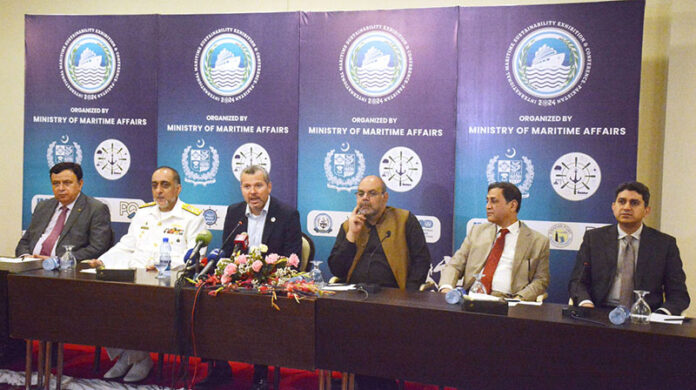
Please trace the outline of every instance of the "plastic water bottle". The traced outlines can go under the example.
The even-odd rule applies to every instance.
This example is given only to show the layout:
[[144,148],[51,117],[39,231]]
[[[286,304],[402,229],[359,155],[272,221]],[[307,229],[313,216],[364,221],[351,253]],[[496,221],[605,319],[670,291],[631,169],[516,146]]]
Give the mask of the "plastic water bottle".
[[621,325],[626,322],[630,315],[628,308],[622,305],[619,305],[612,310],[609,314],[609,319],[612,324],[617,325]]
[[46,259],[42,261],[42,266],[46,271],[58,270],[60,266],[60,260],[57,256],[53,256]]
[[466,295],[466,294],[465,290],[461,287],[457,287],[457,288],[450,291],[446,293],[445,298],[446,302],[450,304],[457,304],[461,303],[464,295]]
[[171,246],[167,237],[164,237],[162,245],[160,246],[160,250],[159,261],[156,266],[159,272],[156,278],[167,278],[170,276],[171,268]]

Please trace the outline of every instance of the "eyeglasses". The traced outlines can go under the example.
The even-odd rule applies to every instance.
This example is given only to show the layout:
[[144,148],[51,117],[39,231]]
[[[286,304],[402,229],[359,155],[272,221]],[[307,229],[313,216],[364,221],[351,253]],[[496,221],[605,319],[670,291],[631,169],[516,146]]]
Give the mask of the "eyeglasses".
[[367,192],[359,190],[360,191],[355,192],[356,197],[361,198],[367,196],[368,199],[371,198],[375,197],[379,195],[382,195],[384,192],[373,190]]

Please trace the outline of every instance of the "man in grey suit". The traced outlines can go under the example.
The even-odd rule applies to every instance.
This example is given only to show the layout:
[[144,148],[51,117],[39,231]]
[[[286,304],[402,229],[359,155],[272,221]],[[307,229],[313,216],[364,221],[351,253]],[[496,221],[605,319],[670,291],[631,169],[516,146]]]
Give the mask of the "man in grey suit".
[[620,185],[616,190],[612,210],[618,223],[600,228],[593,229],[586,232],[576,258],[576,263],[569,284],[569,293],[574,303],[584,307],[625,305],[629,307],[636,297],[632,290],[646,290],[650,293],[644,298],[652,310],[667,314],[678,315],[689,306],[690,300],[685,281],[685,275],[675,238],[645,225],[642,220],[650,213],[649,201],[651,196],[648,187],[639,182],[628,182]]
[[459,279],[463,277],[463,287],[468,290],[475,280],[475,275],[481,272],[485,274],[482,281],[489,294],[501,297],[512,297],[523,300],[536,300],[538,296],[544,294],[549,283],[549,242],[548,238],[533,230],[517,219],[521,204],[521,193],[515,185],[507,182],[497,182],[489,185],[486,200],[486,211],[489,224],[475,225],[453,257],[442,272],[439,285],[440,292],[446,293],[454,287]]
[[78,261],[97,257],[111,247],[112,235],[109,208],[103,203],[82,193],[83,179],[83,173],[80,165],[72,162],[62,162],[53,166],[50,170],[50,176],[54,198],[39,203],[34,211],[29,227],[21,238],[15,250],[15,256],[32,256],[44,259],[53,256],[60,256],[65,252],[64,245],[73,245],[73,253]]

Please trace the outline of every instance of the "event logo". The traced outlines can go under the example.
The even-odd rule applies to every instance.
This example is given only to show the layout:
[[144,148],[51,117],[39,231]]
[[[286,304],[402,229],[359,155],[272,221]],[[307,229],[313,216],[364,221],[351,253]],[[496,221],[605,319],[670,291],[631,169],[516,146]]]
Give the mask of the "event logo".
[[124,176],[128,171],[131,163],[131,156],[128,149],[124,143],[117,139],[107,139],[100,143],[97,147],[94,154],[94,164],[97,171],[102,177],[108,180],[117,180]]
[[200,44],[196,53],[194,66],[196,70],[196,78],[199,85],[210,98],[223,103],[230,103],[243,99],[252,91],[259,79],[261,64],[260,53],[253,39],[245,33],[235,28],[221,28],[206,36]]
[[577,29],[563,22],[551,21],[545,21],[529,26],[522,30],[514,39],[507,50],[505,67],[508,81],[514,92],[525,101],[542,106],[551,106],[566,101],[579,92],[583,85],[588,79],[591,67],[591,50],[585,38]]
[[313,229],[315,233],[319,233],[328,234],[332,232],[333,228],[333,221],[330,215],[322,212],[316,215],[313,221],[314,223]]
[[357,189],[359,183],[364,175],[366,166],[363,154],[357,149],[352,150],[349,143],[345,142],[341,144],[340,153],[333,149],[326,154],[324,162],[324,171],[327,178],[327,187],[339,191],[349,191]]
[[80,98],[87,100],[93,100],[103,97],[112,89],[119,76],[121,65],[119,52],[113,40],[101,30],[93,28],[85,28],[74,33],[65,41],[60,54],[59,67],[62,79],[67,89]]
[[205,186],[216,182],[215,178],[217,174],[219,166],[219,156],[217,151],[213,146],[206,147],[204,139],[200,139],[196,142],[195,147],[190,145],[185,148],[183,152],[181,161],[185,177],[185,182]]
[[218,216],[216,211],[211,208],[207,208],[209,209],[204,210],[202,215],[206,224],[206,225],[211,226],[215,225],[218,220]]
[[339,70],[344,87],[358,100],[371,104],[380,104],[391,100],[401,93],[409,81],[412,70],[412,55],[408,44],[402,35],[391,27],[379,25],[370,25],[362,28],[352,34],[344,44],[339,59]]
[[522,198],[528,198],[530,189],[533,183],[535,173],[533,164],[531,160],[525,156],[521,156],[521,160],[516,158],[517,152],[515,148],[507,148],[505,155],[506,159],[500,159],[498,154],[489,160],[486,171],[487,180],[489,184],[496,182],[509,182],[516,185],[522,194]]
[[60,142],[54,141],[49,144],[46,155],[47,161],[49,168],[53,167],[56,164],[62,162],[73,162],[81,164],[82,160],[82,150],[79,144],[75,142],[70,143],[68,135],[65,135],[60,138]]
[[271,161],[269,153],[261,145],[254,143],[246,143],[237,148],[234,153],[231,162],[232,171],[237,180],[241,182],[241,174],[244,169],[252,165],[257,165],[263,167],[270,175],[271,169]]
[[571,244],[573,237],[573,232],[570,226],[566,224],[562,223],[558,223],[551,226],[548,230],[547,234],[552,246],[556,248],[564,248]]
[[390,149],[383,155],[380,161],[379,170],[380,176],[384,181],[388,188],[397,192],[406,192],[411,190],[416,187],[422,177],[423,169],[421,161],[417,153],[408,147],[398,146]]
[[572,201],[580,201],[588,198],[592,196],[598,188],[601,182],[601,171],[599,166],[595,160],[590,156],[586,154],[578,152],[572,152],[564,155],[556,160],[550,173],[550,178],[552,186],[556,193],[565,199]]

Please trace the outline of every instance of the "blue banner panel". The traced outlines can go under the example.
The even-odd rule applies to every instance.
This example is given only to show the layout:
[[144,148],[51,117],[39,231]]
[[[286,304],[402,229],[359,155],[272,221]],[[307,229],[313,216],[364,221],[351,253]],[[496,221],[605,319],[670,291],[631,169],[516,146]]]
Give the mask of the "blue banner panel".
[[96,197],[108,204],[117,235],[124,233],[132,216],[139,205],[151,199],[150,176],[156,163],[156,45],[157,27],[155,15],[135,16],[26,16],[25,138],[24,143],[23,228],[28,227],[33,209],[38,202],[53,196],[48,171],[54,164],[64,160],[81,163],[84,173],[83,193]]
[[379,175],[386,182],[390,205],[410,210],[418,217],[423,227],[432,257],[435,261],[451,253],[455,133],[457,8],[359,12],[303,13],[300,25],[300,61],[299,194],[298,206],[305,230],[315,239],[317,260],[327,259],[340,225],[356,205],[355,191],[361,179],[368,175]]
[[614,221],[610,208],[617,184],[635,179],[636,163],[641,53],[644,1],[579,4],[500,7],[460,8],[459,71],[457,113],[457,155],[455,217],[455,249],[464,240],[468,226],[485,221],[485,197],[488,184],[495,181],[508,181],[516,184],[524,194],[519,217],[551,240],[551,283],[548,291],[551,302],[567,302],[567,283],[585,230]]
[[182,175],[182,199],[204,210],[206,222],[215,235],[214,246],[219,246],[227,205],[243,200],[238,176],[245,167],[252,164],[262,165],[269,171],[273,185],[271,194],[294,206],[297,200],[297,162],[299,13],[270,13],[263,14],[159,16],[159,78],[158,164],[176,167]]

